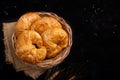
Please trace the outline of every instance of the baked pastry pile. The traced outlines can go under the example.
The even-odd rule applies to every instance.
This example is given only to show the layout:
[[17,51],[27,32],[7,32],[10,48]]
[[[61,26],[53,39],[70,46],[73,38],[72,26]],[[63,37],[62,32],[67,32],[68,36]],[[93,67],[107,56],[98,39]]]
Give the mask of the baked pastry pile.
[[22,60],[29,63],[36,64],[43,60],[48,59],[55,57],[66,47],[67,47],[68,43],[68,34],[63,28],[61,24],[58,20],[53,17],[44,15],[44,16],[39,15],[37,12],[30,12],[25,14],[20,17],[16,24],[15,31],[16,40],[15,45],[15,50],[18,57]]

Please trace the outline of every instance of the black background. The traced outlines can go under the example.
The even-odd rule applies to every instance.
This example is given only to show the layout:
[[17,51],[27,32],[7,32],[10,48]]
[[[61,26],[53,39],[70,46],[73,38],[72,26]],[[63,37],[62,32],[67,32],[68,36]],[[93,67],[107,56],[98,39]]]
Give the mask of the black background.
[[47,11],[56,13],[59,16],[63,17],[68,23],[71,27],[73,32],[73,44],[69,56],[60,64],[51,69],[47,70],[44,74],[37,78],[37,80],[46,80],[51,77],[53,73],[58,70],[63,70],[53,79],[56,80],[68,80],[72,77],[75,76],[73,80],[110,80],[108,79],[116,80],[120,80],[119,76],[120,74],[120,64],[119,60],[120,46],[120,9],[119,2],[118,2],[114,0],[15,0],[1,0],[0,3],[0,80],[31,80],[33,79],[25,75],[22,71],[20,72],[16,72],[12,66],[11,64],[6,64],[5,61],[4,45],[3,40],[4,39],[2,29],[2,22],[8,22],[15,21],[23,14],[27,12],[34,11]]

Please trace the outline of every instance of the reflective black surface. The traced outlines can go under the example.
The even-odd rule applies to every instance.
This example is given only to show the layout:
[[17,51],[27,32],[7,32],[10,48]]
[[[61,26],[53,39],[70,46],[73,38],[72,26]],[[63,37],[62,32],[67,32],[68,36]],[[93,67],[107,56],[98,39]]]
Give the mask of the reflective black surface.
[[48,11],[53,12],[64,18],[68,23],[71,27],[73,32],[73,45],[71,49],[71,51],[68,57],[60,64],[51,69],[47,70],[44,74],[40,76],[37,80],[48,80],[56,71],[60,71],[60,73],[53,79],[56,80],[108,80],[110,79],[115,80],[119,80],[120,68],[120,61],[119,57],[120,49],[120,15],[119,2],[118,2],[114,0],[18,0],[8,0],[1,0],[0,3],[0,55],[0,80],[31,80],[33,79],[27,76],[22,72],[16,72],[12,66],[11,64],[6,64],[5,61],[4,45],[3,40],[2,26],[2,22],[7,22],[16,21],[23,13],[31,11]]

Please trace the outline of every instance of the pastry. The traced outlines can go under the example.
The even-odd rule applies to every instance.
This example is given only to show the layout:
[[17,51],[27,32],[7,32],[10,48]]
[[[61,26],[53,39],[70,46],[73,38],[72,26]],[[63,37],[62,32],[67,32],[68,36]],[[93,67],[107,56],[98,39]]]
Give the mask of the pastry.
[[17,22],[15,26],[16,26],[15,29],[15,35],[17,36],[24,30],[30,30],[32,23],[37,20],[41,19],[41,17],[35,12],[31,12],[27,13],[21,16]]
[[36,21],[32,24],[31,28],[36,31],[40,34],[41,34],[48,29],[53,28],[62,28],[62,26],[55,18],[51,17],[50,17],[46,16],[48,17],[43,17],[40,19]]
[[60,28],[52,28],[47,30],[41,35],[45,46],[47,49],[47,58],[53,58],[54,57],[61,52],[63,48],[67,47],[68,41],[68,35],[65,30],[64,30]]
[[45,59],[46,57],[47,50],[46,49],[43,45],[43,42],[41,37],[37,32],[30,30],[25,30],[17,37],[15,45],[16,49],[16,53],[19,58],[24,61],[30,63],[34,64],[40,62],[40,61]]

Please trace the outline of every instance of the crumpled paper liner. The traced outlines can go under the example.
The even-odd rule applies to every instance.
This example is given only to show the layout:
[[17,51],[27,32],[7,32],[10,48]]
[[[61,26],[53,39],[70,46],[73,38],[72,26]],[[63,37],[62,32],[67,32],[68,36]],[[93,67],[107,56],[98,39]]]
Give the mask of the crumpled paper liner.
[[47,16],[45,15],[50,16],[56,18],[62,25],[63,29],[66,30],[66,31],[68,34],[69,41],[67,47],[60,52],[56,57],[49,59],[44,60],[39,63],[35,65],[23,62],[23,61],[19,59],[15,53],[15,49],[14,45],[15,41],[14,36],[15,24],[16,22],[3,23],[3,27],[4,39],[5,48],[6,60],[7,63],[13,64],[13,66],[17,72],[20,71],[24,71],[25,74],[33,78],[34,79],[38,78],[41,75],[48,69],[53,67],[54,66],[55,66],[63,61],[68,55],[70,51],[72,44],[72,31],[70,27],[63,18],[59,17],[55,14],[51,12],[52,13],[48,12],[38,12],[38,14],[44,16],[44,15]]

